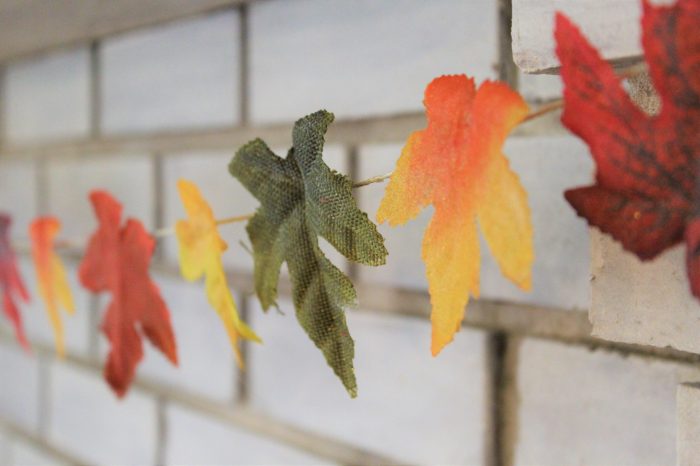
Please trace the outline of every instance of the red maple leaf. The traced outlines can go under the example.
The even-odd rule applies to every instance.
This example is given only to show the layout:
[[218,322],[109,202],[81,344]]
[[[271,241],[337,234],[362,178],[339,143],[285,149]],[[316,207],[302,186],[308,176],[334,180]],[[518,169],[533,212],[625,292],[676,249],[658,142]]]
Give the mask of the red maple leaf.
[[661,99],[661,111],[652,117],[641,110],[632,102],[612,68],[586,40],[576,26],[561,14],[557,14],[555,35],[561,66],[561,75],[565,84],[563,124],[587,142],[597,166],[596,183],[592,186],[569,190],[565,194],[567,200],[588,222],[622,243],[623,247],[643,260],[649,260],[685,239],[687,251],[687,268],[693,294],[700,298],[700,171],[700,15],[700,0],[679,0],[675,5],[655,7],[644,1],[642,24],[643,33],[642,42],[651,79]]
[[85,287],[94,292],[108,291],[112,293],[112,299],[102,323],[102,330],[110,342],[111,347],[104,373],[107,381],[120,398],[124,396],[134,376],[136,367],[144,355],[138,328],[173,364],[177,365],[176,345],[168,310],[155,283],[151,280],[148,270],[156,242],[146,231],[140,221],[129,218],[121,228],[122,205],[105,191],[92,191],[90,197],[99,225],[90,240],[79,270],[80,280]]
[[14,300],[14,295],[18,295],[24,302],[29,302],[30,298],[22,279],[19,273],[16,256],[12,248],[9,235],[9,230],[11,223],[11,217],[5,214],[0,214],[0,288],[2,292],[3,306],[3,312],[11,322],[14,328],[17,340],[25,349],[29,350],[29,344],[24,331],[19,310]]

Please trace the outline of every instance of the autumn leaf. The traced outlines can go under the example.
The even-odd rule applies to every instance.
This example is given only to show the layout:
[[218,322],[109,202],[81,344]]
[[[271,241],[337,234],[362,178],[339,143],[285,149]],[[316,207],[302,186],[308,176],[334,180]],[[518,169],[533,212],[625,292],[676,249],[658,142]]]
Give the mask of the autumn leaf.
[[700,2],[693,0],[680,0],[673,6],[652,6],[644,1],[642,24],[642,41],[651,79],[661,98],[661,109],[659,115],[651,116],[638,109],[624,89],[621,80],[573,24],[561,14],[557,15],[555,36],[561,65],[561,75],[565,85],[563,124],[588,143],[597,167],[595,185],[566,191],[565,196],[574,209],[592,225],[609,234],[642,260],[649,260],[685,239],[687,252],[687,266],[693,294],[700,298],[700,201],[699,197],[700,121]]
[[30,224],[30,235],[32,246],[32,254],[39,285],[39,291],[44,303],[54,331],[56,350],[60,356],[64,356],[65,352],[64,334],[63,327],[59,311],[59,305],[70,314],[74,314],[74,303],[64,267],[59,257],[54,251],[54,239],[60,229],[60,221],[54,217],[39,217]]
[[25,302],[29,302],[30,298],[19,272],[17,265],[17,260],[11,244],[9,233],[11,222],[10,216],[5,214],[0,214],[0,286],[2,290],[3,298],[3,311],[14,327],[16,337],[21,346],[28,350],[29,344],[23,328],[21,316],[18,308],[15,302],[16,295]]
[[354,344],[346,324],[344,308],[356,302],[356,293],[351,281],[325,257],[318,244],[318,236],[322,236],[350,260],[369,265],[384,264],[387,253],[376,227],[358,208],[352,195],[352,184],[349,178],[331,170],[322,160],[324,135],[334,118],[328,111],[319,111],[296,121],[293,132],[293,146],[285,159],[275,155],[262,140],[255,140],[242,147],[236,154],[230,165],[230,171],[262,204],[246,227],[253,247],[255,268],[254,275],[256,292],[265,310],[276,302],[280,268],[285,260],[291,277],[293,300],[298,320],[311,339],[322,351],[327,361],[352,397],[356,396],[357,389],[353,366]]
[[423,238],[422,255],[426,268],[432,307],[432,352],[435,356],[452,340],[461,323],[470,294],[478,298],[480,255],[477,228],[477,219],[487,243],[505,276],[523,289],[531,288],[531,268],[534,258],[531,220],[526,193],[502,152],[502,146],[507,135],[528,114],[528,108],[522,98],[504,84],[486,81],[476,90],[474,80],[463,75],[438,77],[429,84],[425,92],[427,128],[412,134],[404,147],[377,213],[377,220],[393,226],[406,223],[431,203],[434,207],[434,214]]
[[225,326],[239,366],[244,366],[238,343],[239,337],[259,342],[260,338],[240,319],[236,306],[226,281],[221,255],[227,249],[227,245],[219,235],[216,220],[210,207],[194,183],[181,179],[178,183],[178,190],[189,219],[176,222],[176,232],[179,248],[180,269],[184,278],[189,281],[195,281],[205,276],[206,292],[210,305],[217,311]]
[[92,191],[90,197],[99,225],[90,240],[79,270],[80,283],[93,292],[109,291],[113,296],[102,323],[102,331],[111,343],[105,371],[105,378],[119,397],[124,396],[135,374],[136,367],[143,355],[140,332],[173,363],[177,366],[177,352],[169,312],[155,284],[150,278],[148,269],[156,241],[147,233],[139,220],[129,219],[121,227],[122,205],[105,191]]

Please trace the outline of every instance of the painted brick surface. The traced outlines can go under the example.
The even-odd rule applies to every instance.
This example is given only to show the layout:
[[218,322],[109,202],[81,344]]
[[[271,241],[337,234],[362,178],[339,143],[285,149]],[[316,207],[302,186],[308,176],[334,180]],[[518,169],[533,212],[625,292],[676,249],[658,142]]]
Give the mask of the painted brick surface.
[[700,331],[700,304],[690,294],[685,263],[685,245],[679,246],[663,254],[652,261],[643,263],[633,255],[623,250],[620,244],[592,228],[593,260],[592,305],[589,315],[595,336],[610,340],[664,347],[668,346],[685,351],[700,353],[700,341],[697,337]]
[[[75,305],[75,312],[72,316],[60,310],[65,334],[66,350],[70,353],[86,356],[89,350],[90,332],[90,315],[92,311],[89,306],[89,295],[79,283],[76,267],[65,262],[66,270]],[[39,342],[53,347],[55,343],[54,333],[43,301],[39,293],[36,274],[33,263],[29,257],[25,257],[20,262],[21,272],[32,299],[30,305],[22,305],[22,313],[27,334],[31,341]]]
[[50,368],[51,388],[50,392],[51,408],[49,412],[48,439],[80,458],[91,464],[105,465],[122,464],[152,464],[155,457],[156,433],[156,411],[154,401],[133,388],[121,402],[112,393],[103,379],[83,370],[55,362]]
[[175,465],[190,464],[265,465],[320,465],[329,463],[318,458],[236,428],[228,426],[189,410],[173,407],[167,409],[168,433],[168,444],[166,463]]
[[677,393],[677,451],[678,455],[677,464],[680,466],[692,466],[696,464],[700,454],[700,385],[696,384],[683,384],[678,386]]
[[37,466],[41,465],[62,466],[69,466],[69,464],[58,460],[50,454],[41,450],[26,442],[16,439],[14,439],[10,449],[10,461],[7,466]]
[[481,464],[483,460],[485,381],[484,337],[478,331],[461,331],[454,342],[436,359],[431,357],[429,349],[430,329],[428,322],[384,317],[351,311],[347,313],[349,327],[356,343],[355,365],[359,391],[357,399],[351,400],[319,352],[296,322],[292,303],[280,301],[283,316],[273,310],[264,316],[258,306],[253,306],[251,320],[265,342],[265,346],[254,346],[250,353],[251,396],[253,405],[275,416],[306,428],[339,438],[407,462],[445,464]]
[[144,156],[136,155],[117,156],[101,158],[97,157],[84,159],[56,159],[49,162],[48,208],[50,213],[60,218],[63,225],[61,237],[85,242],[97,225],[88,195],[92,189],[105,189],[124,204],[124,218],[133,217],[142,221],[147,229],[151,229],[153,225],[154,202],[153,197],[153,172],[151,160]]
[[554,42],[553,33],[555,12],[562,12],[579,25],[584,33],[606,58],[611,59],[627,58],[641,54],[639,39],[639,19],[641,2],[634,0],[579,0],[575,1],[565,0],[513,0],[512,47],[514,61],[524,72],[537,72],[560,65],[554,51]]
[[256,122],[289,121],[321,108],[326,108],[340,117],[354,117],[420,110],[424,87],[434,78],[443,74],[468,73],[482,79],[495,76],[493,65],[497,61],[496,0],[442,0],[427,2],[419,0],[404,0],[389,2],[326,0],[304,0],[291,2],[281,1],[262,2],[251,6],[251,116]]
[[190,285],[179,279],[167,279],[158,277],[157,281],[163,296],[170,310],[178,347],[179,367],[173,367],[166,358],[149,343],[145,343],[146,350],[144,360],[138,371],[139,376],[155,379],[169,387],[182,389],[224,402],[230,401],[234,397],[235,364],[231,347],[225,330],[217,314],[208,304],[203,285]]
[[558,343],[529,340],[522,344],[519,358],[518,383],[520,406],[518,417],[520,426],[516,449],[516,463],[525,465],[600,464],[624,464],[647,465],[674,464],[676,460],[676,384],[688,380],[698,380],[700,372],[673,363],[655,362],[632,356],[626,357],[601,351],[593,352],[584,348],[567,346]]
[[24,351],[14,343],[1,343],[0,348],[0,366],[2,370],[2,378],[0,402],[0,416],[31,431],[38,429],[39,413],[39,367],[37,359]]
[[18,161],[1,161],[0,166],[0,212],[11,214],[13,221],[10,232],[13,238],[28,238],[28,227],[31,221],[37,213],[36,172],[35,166],[32,162]]
[[224,12],[129,34],[105,41],[101,54],[103,86],[102,121],[105,132],[116,133],[195,127],[232,125],[239,120],[239,103],[238,86],[239,20],[236,12]]
[[[535,248],[536,260],[533,271],[533,290],[529,293],[522,292],[502,277],[484,242],[482,240],[482,296],[570,309],[589,309],[590,267],[588,233],[584,222],[578,219],[561,194],[567,188],[587,183],[592,178],[592,164],[584,145],[572,137],[532,137],[528,138],[511,138],[506,144],[505,151],[528,192],[535,231]],[[390,253],[386,265],[378,268],[360,267],[360,278],[364,281],[408,288],[427,289],[425,270],[421,257],[422,238],[433,211],[429,207],[407,225],[398,227],[380,226]],[[363,146],[359,156],[360,177],[364,178],[392,171],[401,150],[401,145]],[[356,194],[363,208],[374,218],[386,185],[377,184],[359,189]]]
[[14,63],[7,68],[3,95],[6,103],[3,108],[6,135],[12,142],[23,142],[40,140],[74,138],[86,135],[89,127],[89,56],[86,48],[62,52]]

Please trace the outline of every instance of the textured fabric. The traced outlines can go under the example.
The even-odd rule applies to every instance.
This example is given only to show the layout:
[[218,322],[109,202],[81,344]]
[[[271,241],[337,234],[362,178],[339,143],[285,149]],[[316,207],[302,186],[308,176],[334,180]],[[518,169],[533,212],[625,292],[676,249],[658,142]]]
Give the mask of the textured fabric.
[[347,327],[343,307],[356,303],[356,292],[350,280],[328,260],[319,248],[317,235],[322,236],[344,255],[353,261],[374,266],[384,264],[387,254],[382,237],[364,212],[359,210],[352,195],[352,183],[349,178],[330,169],[322,160],[324,135],[333,118],[331,112],[319,111],[296,122],[293,131],[293,147],[284,159],[276,155],[259,139],[248,143],[237,152],[230,165],[230,171],[262,204],[246,227],[254,252],[256,291],[264,309],[268,309],[276,300],[280,267],[286,260],[291,277],[294,303],[298,320],[309,336],[322,351],[327,361],[352,396],[356,396],[357,390],[353,366],[354,344]]

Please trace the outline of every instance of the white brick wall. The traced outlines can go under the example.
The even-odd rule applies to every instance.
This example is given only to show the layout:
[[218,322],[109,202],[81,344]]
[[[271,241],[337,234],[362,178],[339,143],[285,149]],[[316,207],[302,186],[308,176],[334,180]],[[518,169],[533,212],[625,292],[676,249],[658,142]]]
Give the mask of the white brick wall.
[[619,355],[573,347],[551,342],[527,340],[520,347],[518,378],[518,389],[520,404],[518,418],[520,426],[516,450],[516,463],[521,464],[556,465],[569,464],[624,464],[649,465],[674,464],[676,460],[675,438],[676,426],[675,405],[676,386],[680,382],[700,379],[700,371],[671,363],[651,361],[631,356],[626,358]]
[[178,408],[169,408],[167,412],[168,432],[166,463],[174,465],[181,464],[230,464],[263,465],[279,464],[292,465],[313,465],[332,464],[318,458],[236,428],[225,425],[189,410]]
[[39,416],[39,368],[37,359],[18,347],[0,343],[0,366],[2,370],[2,382],[0,386],[0,416],[33,432],[38,428]]
[[89,54],[85,47],[72,51],[62,52],[12,64],[7,68],[4,89],[6,104],[3,109],[6,137],[14,142],[24,142],[36,140],[76,138],[87,135],[89,124]]
[[339,117],[358,117],[370,114],[386,114],[420,110],[424,87],[437,75],[454,73],[468,73],[481,79],[494,76],[493,65],[497,62],[496,0],[437,0],[429,2],[414,0],[379,2],[368,0],[349,2],[341,0],[301,0],[290,2],[276,0],[251,5],[251,111],[254,122],[288,121],[322,108],[332,111]]
[[[494,461],[494,399],[504,394],[520,398],[520,406],[505,406],[503,432],[515,431],[515,442],[502,438],[504,450],[513,449],[517,464],[670,464],[685,457],[694,406],[689,393],[674,396],[678,383],[697,380],[700,370],[669,351],[664,359],[624,355],[620,352],[590,352],[568,328],[561,330],[571,345],[534,340],[527,334],[543,322],[524,317],[512,328],[497,319],[510,302],[549,308],[564,324],[581,326],[582,314],[558,311],[588,310],[591,297],[589,240],[585,225],[564,202],[562,190],[589,182],[592,164],[585,146],[555,126],[537,123],[507,142],[505,150],[528,191],[535,225],[536,258],[532,293],[522,293],[502,278],[485,248],[482,271],[483,299],[503,302],[493,322],[484,317],[484,326],[499,325],[510,347],[522,338],[515,366],[508,365],[485,329],[463,329],[438,359],[429,356],[430,323],[426,319],[402,317],[399,305],[388,301],[381,309],[395,308],[395,317],[369,310],[347,311],[350,330],[355,339],[359,398],[351,401],[319,352],[300,328],[288,299],[280,298],[283,316],[273,310],[263,315],[254,296],[249,298],[250,321],[265,345],[248,345],[248,371],[239,380],[223,325],[207,303],[202,283],[188,284],[168,273],[154,276],[172,312],[181,363],[175,370],[147,344],[138,383],[121,402],[109,390],[98,367],[86,368],[80,361],[102,364],[108,346],[96,327],[110,297],[101,295],[96,317],[89,296],[76,284],[75,263],[68,266],[78,314],[64,318],[70,357],[65,361],[52,359],[53,336],[35,288],[34,274],[27,256],[20,262],[35,299],[22,310],[36,352],[29,356],[0,336],[0,423],[38,437],[37,445],[0,431],[0,464],[60,463],[40,446],[43,442],[88,464],[339,464],[344,461],[303,452],[284,433],[285,424],[367,452],[414,464],[489,464]],[[125,213],[154,229],[157,215],[169,226],[184,215],[175,182],[182,176],[197,183],[219,217],[251,213],[258,204],[228,173],[227,166],[237,146],[216,149],[186,143],[183,154],[147,148],[150,131],[167,134],[241,126],[245,107],[254,130],[272,134],[274,152],[287,153],[293,121],[322,107],[344,120],[387,117],[404,112],[421,113],[423,92],[430,79],[445,73],[468,73],[482,79],[496,77],[498,38],[506,32],[498,21],[498,0],[355,0],[268,0],[249,3],[245,19],[235,7],[105,38],[97,46],[99,115],[90,115],[91,67],[87,45],[7,64],[2,107],[4,134],[11,145],[88,137],[90,127],[98,130],[97,140],[40,154],[42,162],[14,155],[0,161],[0,209],[15,217],[14,239],[26,240],[26,227],[41,206],[64,221],[63,238],[84,241],[96,225],[87,194],[94,187],[107,189],[125,204]],[[596,334],[619,340],[696,351],[697,305],[680,292],[685,271],[663,263],[641,266],[622,255],[613,255],[594,275],[592,320]],[[516,14],[512,27],[517,61],[530,70],[553,66],[549,22],[553,7],[564,7],[608,55],[635,53],[621,37],[639,4],[630,0],[568,2],[561,0],[513,0]],[[386,267],[351,267],[322,240],[331,260],[363,283],[426,292],[420,245],[431,208],[404,228],[381,227],[390,253]],[[348,154],[356,150],[356,180],[390,172],[411,129],[382,145],[364,142],[365,125],[355,134],[326,146],[324,160],[343,173],[351,172]],[[561,96],[559,77],[519,74],[520,91],[533,104]],[[252,260],[237,242],[247,240],[243,223],[220,228],[231,249],[223,256],[226,268],[252,272]],[[232,409],[239,401],[265,413],[255,434],[211,414],[211,408]],[[354,191],[360,205],[373,219],[386,184],[377,184]],[[596,303],[611,296],[605,317],[632,335],[608,334]],[[176,264],[176,241],[172,237],[158,243],[167,264]],[[647,289],[660,276],[670,276],[668,293],[651,296]],[[289,126],[286,137],[264,128],[271,122]],[[46,163],[46,186],[37,186],[39,163]],[[494,385],[499,372],[516,387]],[[670,305],[670,293],[684,298]],[[247,69],[241,47],[247,47]]]
[[32,220],[37,214],[37,197],[36,168],[35,164],[24,161],[1,161],[0,166],[0,211],[10,214],[13,220],[10,233],[16,237],[23,237],[28,235],[28,227]]
[[271,309],[266,316],[257,305],[253,307],[251,321],[265,342],[265,346],[254,346],[250,353],[251,398],[254,406],[295,424],[363,446],[406,462],[452,464],[480,464],[483,460],[485,383],[484,376],[484,336],[478,332],[464,331],[457,335],[455,342],[436,359],[431,358],[429,350],[430,328],[427,322],[376,316],[351,310],[347,312],[348,326],[356,344],[355,368],[358,381],[358,399],[350,399],[320,353],[296,322],[293,305],[286,300],[279,303],[284,316]]
[[239,121],[238,65],[239,41],[239,25],[237,12],[227,12],[125,35],[105,42],[101,53],[103,86],[102,119],[105,132],[116,133],[195,127],[231,125]]
[[63,364],[54,364],[51,368],[51,390],[49,395],[52,402],[49,413],[48,438],[88,463],[104,465],[119,464],[153,464],[155,457],[156,435],[156,406],[154,400],[132,389],[125,400],[118,401],[103,380],[86,371]]

